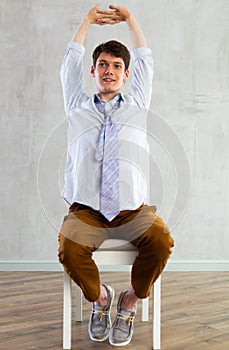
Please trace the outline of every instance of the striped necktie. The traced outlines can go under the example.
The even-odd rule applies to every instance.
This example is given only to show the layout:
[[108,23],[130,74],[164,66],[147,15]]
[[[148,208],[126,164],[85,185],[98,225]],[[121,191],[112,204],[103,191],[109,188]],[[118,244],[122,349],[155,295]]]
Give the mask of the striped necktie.
[[104,115],[104,120],[97,145],[96,156],[96,161],[102,161],[101,189],[100,190],[100,212],[106,217],[108,221],[112,221],[120,212],[119,189],[119,153],[118,134],[116,124],[112,121],[111,117],[115,110],[120,107],[120,95],[115,104],[109,112],[105,111],[104,106],[101,101],[97,101],[97,107]]

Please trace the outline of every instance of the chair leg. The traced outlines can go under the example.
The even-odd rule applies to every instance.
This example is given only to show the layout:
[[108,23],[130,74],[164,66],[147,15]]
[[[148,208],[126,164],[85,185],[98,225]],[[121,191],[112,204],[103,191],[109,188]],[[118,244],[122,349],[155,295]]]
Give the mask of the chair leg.
[[82,292],[79,286],[77,284],[76,286],[76,321],[82,321]]
[[160,349],[161,337],[161,290],[161,275],[156,281],[154,284],[154,289],[153,312],[153,350]]
[[71,280],[67,273],[64,270],[64,293],[63,314],[63,349],[67,350],[71,349],[71,330],[72,300],[72,285]]
[[[71,338],[72,304],[72,286],[71,279],[64,270],[64,292],[63,315],[63,350],[71,350]],[[153,310],[153,350],[160,350],[161,340],[161,279],[161,275],[154,284]],[[76,285],[76,321],[82,321],[82,293],[79,287]],[[148,321],[148,310],[149,298],[147,298],[142,300],[142,321]]]
[[149,298],[144,298],[146,299],[142,299],[142,321],[145,322],[149,320]]

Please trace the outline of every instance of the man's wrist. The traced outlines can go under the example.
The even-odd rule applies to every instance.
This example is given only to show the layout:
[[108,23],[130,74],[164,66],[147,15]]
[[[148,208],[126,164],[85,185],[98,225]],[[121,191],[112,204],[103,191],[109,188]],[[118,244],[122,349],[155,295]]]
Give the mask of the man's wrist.
[[128,13],[130,14],[126,17],[126,22],[131,22],[134,18],[133,14],[132,13]]
[[88,28],[91,23],[92,25],[92,20],[89,15],[88,13],[84,18],[83,21],[84,25],[88,26]]
[[133,15],[131,13],[130,15],[126,20],[126,24],[127,22],[128,26],[130,26],[134,23],[136,22],[136,21]]

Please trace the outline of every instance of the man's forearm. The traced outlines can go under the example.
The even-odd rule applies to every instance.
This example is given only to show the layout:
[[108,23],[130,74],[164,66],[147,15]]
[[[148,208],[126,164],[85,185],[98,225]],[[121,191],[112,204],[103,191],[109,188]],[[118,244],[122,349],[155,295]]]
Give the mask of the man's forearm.
[[76,42],[84,46],[84,44],[87,34],[90,24],[90,22],[87,16],[82,20],[82,22],[81,23],[74,34],[71,41],[74,42]]
[[126,21],[127,24],[129,29],[132,42],[133,48],[146,47],[147,47],[147,43],[144,35],[140,27],[133,16],[131,15]]
[[[110,8],[116,16],[116,22],[114,23],[118,23],[124,21],[127,23],[130,33],[132,41],[133,48],[143,47],[147,47],[147,45],[145,37],[140,27],[132,14],[127,8],[121,6],[109,5]],[[99,10],[99,13],[105,14],[109,15],[110,11]]]
[[76,42],[84,46],[84,44],[87,34],[89,27],[92,24],[97,24],[97,20],[103,17],[102,15],[98,13],[99,5],[97,5],[92,8],[91,8],[83,19],[72,38],[72,42]]

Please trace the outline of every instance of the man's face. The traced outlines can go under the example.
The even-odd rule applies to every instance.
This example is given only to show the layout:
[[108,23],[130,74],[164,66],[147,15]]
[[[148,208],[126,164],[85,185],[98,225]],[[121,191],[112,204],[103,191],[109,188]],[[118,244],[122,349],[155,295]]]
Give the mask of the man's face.
[[104,52],[102,52],[99,56],[96,62],[96,67],[92,66],[91,71],[92,76],[95,77],[96,85],[99,94],[102,99],[109,100],[115,96],[116,94],[120,92],[123,84],[127,79],[129,75],[129,70],[125,71],[125,67],[123,59],[109,54]]

